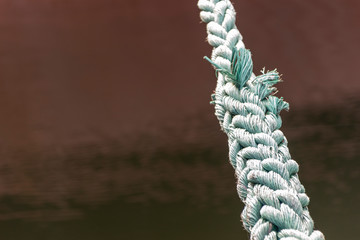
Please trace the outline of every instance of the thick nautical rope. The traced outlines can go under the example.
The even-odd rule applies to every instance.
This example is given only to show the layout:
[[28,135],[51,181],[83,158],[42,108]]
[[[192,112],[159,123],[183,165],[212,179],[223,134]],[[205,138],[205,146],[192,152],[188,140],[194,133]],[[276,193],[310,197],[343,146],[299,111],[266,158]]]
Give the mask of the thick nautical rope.
[[298,177],[299,166],[291,157],[287,145],[287,141],[283,133],[280,129],[282,122],[279,114],[281,110],[289,108],[288,103],[273,95],[276,89],[273,85],[281,80],[277,70],[267,72],[263,70],[261,75],[255,76],[252,72],[253,66],[250,52],[245,47],[240,33],[235,25],[235,9],[229,0],[199,0],[198,5],[201,11],[200,16],[203,22],[207,23],[208,42],[214,47],[210,61],[216,69],[217,83],[215,92],[212,96],[212,102],[215,106],[215,114],[219,121],[222,129],[228,135],[229,155],[230,163],[235,169],[237,180],[237,190],[240,198],[246,204],[241,216],[245,228],[250,234],[250,239],[263,240],[273,240],[277,239],[286,240],[316,240],[325,239],[320,231],[313,230],[314,224],[308,209],[309,199]]

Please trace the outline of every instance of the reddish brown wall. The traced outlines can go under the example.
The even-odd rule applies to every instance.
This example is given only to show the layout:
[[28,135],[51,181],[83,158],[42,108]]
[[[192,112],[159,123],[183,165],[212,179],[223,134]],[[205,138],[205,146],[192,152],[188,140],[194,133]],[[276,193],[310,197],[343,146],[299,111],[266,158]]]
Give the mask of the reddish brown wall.
[[[135,134],[149,125],[161,125],[163,121],[176,122],[179,117],[189,115],[197,111],[212,112],[208,104],[209,96],[215,84],[214,74],[209,64],[202,59],[203,55],[210,55],[210,48],[205,41],[205,24],[199,24],[198,9],[193,1],[178,2],[161,0],[149,1],[142,0],[130,1],[69,1],[27,1],[1,0],[0,5],[0,119],[1,147],[15,148],[33,145],[71,144],[86,141],[96,141],[99,135],[120,139],[125,130]],[[357,70],[360,58],[359,3],[355,1],[274,1],[257,0],[253,1],[236,1],[235,5],[238,12],[238,25],[245,39],[246,46],[252,50],[257,73],[264,65],[269,69],[277,67],[286,81],[280,85],[280,93],[295,109],[315,104],[329,104],[347,101],[349,97],[356,97],[360,88]]]

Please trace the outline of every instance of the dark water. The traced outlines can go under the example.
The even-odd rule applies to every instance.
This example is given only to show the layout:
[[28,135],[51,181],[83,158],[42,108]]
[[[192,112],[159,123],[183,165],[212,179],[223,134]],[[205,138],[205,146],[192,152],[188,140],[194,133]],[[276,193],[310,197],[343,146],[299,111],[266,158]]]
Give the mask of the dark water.
[[[236,195],[234,173],[227,161],[225,136],[219,132],[215,118],[211,117],[200,127],[196,120],[188,121],[188,127],[178,126],[181,130],[172,129],[172,137],[183,136],[172,142],[160,133],[156,137],[145,134],[134,143],[127,143],[126,148],[117,141],[98,144],[79,146],[54,155],[34,153],[31,159],[24,159],[20,174],[18,165],[10,164],[1,167],[2,181],[10,186],[23,186],[21,192],[7,187],[0,199],[0,226],[1,238],[14,240],[21,239],[127,239],[248,239],[240,221],[240,215],[243,205]],[[315,221],[316,227],[324,232],[327,239],[358,239],[356,228],[359,216],[359,166],[360,148],[359,105],[354,101],[346,107],[323,109],[311,109],[284,114],[284,131],[289,139],[291,155],[300,163],[300,178],[311,198],[310,211]],[[15,172],[22,177],[15,180],[11,175]]]

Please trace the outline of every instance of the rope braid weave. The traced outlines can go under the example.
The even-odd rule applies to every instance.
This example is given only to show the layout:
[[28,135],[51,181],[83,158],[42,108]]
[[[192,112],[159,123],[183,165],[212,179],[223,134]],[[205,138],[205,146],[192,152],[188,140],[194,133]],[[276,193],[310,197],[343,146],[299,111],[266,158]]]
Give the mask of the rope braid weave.
[[216,68],[217,82],[215,92],[212,96],[212,102],[215,106],[215,114],[219,121],[222,129],[228,136],[229,154],[230,163],[234,167],[237,179],[237,190],[240,198],[246,204],[241,216],[245,228],[250,234],[250,240],[320,240],[325,239],[323,234],[319,231],[313,230],[314,224],[308,209],[309,199],[298,177],[299,166],[291,157],[287,145],[287,141],[283,133],[279,129],[282,123],[280,115],[281,110],[289,108],[289,104],[282,99],[273,95],[276,89],[273,85],[281,80],[277,70],[267,72],[263,70],[261,75],[255,76],[252,72],[253,66],[250,51],[245,48],[241,35],[235,25],[235,9],[229,0],[199,0],[198,5],[201,11],[200,16],[203,22],[207,23],[207,40],[213,48],[211,59],[205,57]]

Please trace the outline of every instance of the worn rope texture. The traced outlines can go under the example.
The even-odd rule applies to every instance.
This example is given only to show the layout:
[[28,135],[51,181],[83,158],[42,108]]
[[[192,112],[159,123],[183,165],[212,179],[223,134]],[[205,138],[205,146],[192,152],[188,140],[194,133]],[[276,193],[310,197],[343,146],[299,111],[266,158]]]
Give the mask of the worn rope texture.
[[264,240],[316,240],[325,239],[321,232],[313,230],[314,224],[308,210],[309,199],[303,186],[300,182],[297,174],[299,167],[296,161],[292,160],[287,145],[287,141],[283,133],[279,129],[282,123],[279,115],[280,111],[289,107],[288,103],[273,95],[276,89],[272,86],[281,80],[277,70],[267,72],[263,70],[261,75],[255,76],[252,72],[253,65],[250,52],[246,50],[241,35],[235,25],[235,9],[229,0],[199,0],[198,5],[201,11],[200,16],[203,22],[207,23],[208,42],[214,47],[210,62],[214,65],[217,75],[217,84],[215,92],[212,96],[215,112],[222,129],[228,135],[229,155],[230,163],[235,169],[237,180],[237,191],[245,206],[241,216],[245,228],[250,234],[250,239]]

